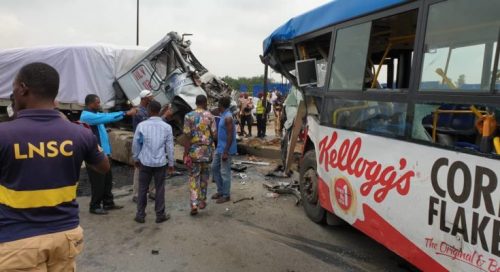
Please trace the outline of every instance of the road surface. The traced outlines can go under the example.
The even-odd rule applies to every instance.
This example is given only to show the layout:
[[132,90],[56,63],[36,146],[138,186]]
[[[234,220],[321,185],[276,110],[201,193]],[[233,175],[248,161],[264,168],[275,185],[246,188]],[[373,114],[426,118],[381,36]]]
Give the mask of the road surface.
[[[207,208],[194,217],[189,215],[189,198],[186,175],[170,178],[166,187],[167,210],[171,215],[171,219],[161,224],[155,224],[154,219],[153,201],[148,202],[146,224],[139,224],[133,221],[136,208],[127,186],[117,190],[116,204],[125,205],[125,209],[113,211],[105,216],[88,214],[89,197],[78,197],[81,208],[81,224],[85,231],[85,249],[78,259],[78,271],[89,272],[124,271],[283,271],[414,271],[397,256],[350,226],[332,227],[315,224],[306,217],[301,206],[295,206],[295,199],[291,196],[270,197],[261,184],[266,181],[292,181],[288,179],[278,179],[266,180],[264,174],[272,169],[272,166],[249,166],[246,172],[248,177],[244,179],[233,177],[232,190],[232,200],[253,196],[255,200],[247,200],[235,204],[231,201],[220,205],[209,199]],[[212,182],[209,186],[209,195],[214,194],[215,186]],[[134,171],[130,167],[128,179]]]

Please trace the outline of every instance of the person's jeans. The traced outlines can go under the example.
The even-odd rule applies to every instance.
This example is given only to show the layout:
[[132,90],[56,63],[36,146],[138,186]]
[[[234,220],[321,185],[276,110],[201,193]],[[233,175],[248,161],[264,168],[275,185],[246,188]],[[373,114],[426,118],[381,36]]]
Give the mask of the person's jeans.
[[229,155],[227,160],[225,161],[222,160],[222,154],[215,153],[212,165],[212,169],[213,179],[215,180],[217,187],[217,193],[223,197],[230,197],[231,179],[231,155]]

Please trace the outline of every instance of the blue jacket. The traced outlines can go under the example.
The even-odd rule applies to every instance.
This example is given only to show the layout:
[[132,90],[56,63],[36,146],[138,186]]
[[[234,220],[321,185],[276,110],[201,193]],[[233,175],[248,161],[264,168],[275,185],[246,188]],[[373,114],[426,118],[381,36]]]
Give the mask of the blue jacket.
[[109,113],[94,112],[87,110],[83,110],[80,117],[80,121],[86,123],[91,126],[94,133],[98,139],[101,146],[103,150],[106,155],[111,155],[111,147],[109,143],[108,135],[104,124],[115,122],[124,118],[125,112],[122,111]]

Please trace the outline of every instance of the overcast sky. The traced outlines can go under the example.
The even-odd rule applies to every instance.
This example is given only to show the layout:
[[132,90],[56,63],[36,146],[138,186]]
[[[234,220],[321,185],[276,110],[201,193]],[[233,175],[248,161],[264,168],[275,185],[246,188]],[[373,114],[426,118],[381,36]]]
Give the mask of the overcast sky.
[[[192,33],[192,50],[202,64],[218,76],[249,77],[263,74],[263,67],[258,57],[262,52],[262,41],[274,30],[289,19],[330,1],[327,0],[269,0],[265,1],[245,0],[140,0],[140,35],[139,46],[150,47],[170,31],[176,31],[180,33]],[[12,0],[0,0],[0,48],[27,47],[39,45],[60,45],[98,42],[130,46],[136,44],[136,0]],[[277,78],[275,74],[270,75]]]

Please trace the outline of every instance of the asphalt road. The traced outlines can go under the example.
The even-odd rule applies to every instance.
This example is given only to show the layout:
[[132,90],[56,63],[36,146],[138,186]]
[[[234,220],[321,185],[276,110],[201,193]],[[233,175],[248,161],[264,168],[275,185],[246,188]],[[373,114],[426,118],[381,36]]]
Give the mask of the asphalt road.
[[[116,191],[116,202],[126,207],[104,216],[90,215],[87,210],[89,198],[80,196],[78,200],[81,205],[81,224],[85,231],[85,249],[78,259],[78,271],[89,272],[118,271],[285,271],[413,271],[397,256],[350,226],[332,227],[315,224],[306,217],[301,206],[295,206],[295,199],[290,196],[270,197],[261,184],[266,180],[264,176],[272,167],[250,166],[245,173],[249,176],[244,180],[233,176],[232,193],[232,200],[253,196],[255,200],[247,200],[235,204],[231,202],[219,204],[209,200],[207,208],[194,217],[189,215],[189,199],[186,175],[169,179],[166,188],[167,210],[172,216],[170,220],[161,224],[155,224],[154,219],[153,201],[148,203],[146,223],[142,225],[132,221],[136,210],[127,186]],[[215,192],[215,184],[209,184],[209,195]],[[131,169],[123,172],[125,176],[133,174]],[[272,179],[276,182],[290,180]]]

